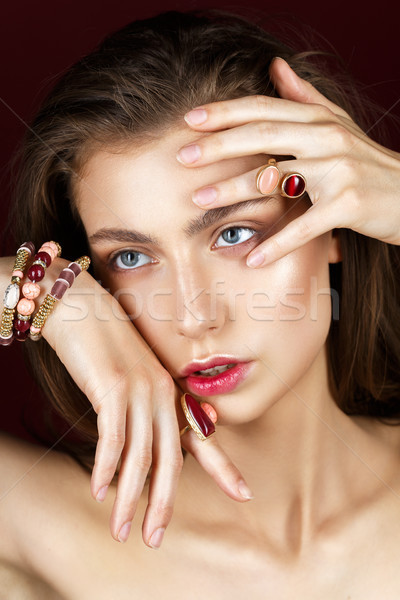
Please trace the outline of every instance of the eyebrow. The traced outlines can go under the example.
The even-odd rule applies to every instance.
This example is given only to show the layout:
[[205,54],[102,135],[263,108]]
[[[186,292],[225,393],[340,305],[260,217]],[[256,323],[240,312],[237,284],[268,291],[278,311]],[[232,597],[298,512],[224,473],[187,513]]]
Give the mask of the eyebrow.
[[[260,205],[269,202],[275,198],[273,196],[265,197],[243,201],[229,206],[219,207],[209,210],[189,221],[183,228],[183,232],[187,239],[191,239],[220,220],[233,215],[245,208],[253,208]],[[156,237],[145,234],[138,231],[120,228],[101,228],[88,238],[89,243],[94,245],[109,241],[114,241],[126,243],[145,243],[160,247],[162,244]]]

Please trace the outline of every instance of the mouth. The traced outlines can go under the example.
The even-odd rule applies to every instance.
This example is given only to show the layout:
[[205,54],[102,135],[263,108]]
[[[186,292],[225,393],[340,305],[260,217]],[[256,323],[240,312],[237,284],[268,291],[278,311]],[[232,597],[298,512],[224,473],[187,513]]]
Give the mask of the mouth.
[[192,375],[199,376],[212,377],[220,374],[236,366],[237,363],[230,363],[232,364],[228,364],[214,367],[202,370],[195,371]]
[[195,371],[185,377],[185,382],[190,393],[202,396],[210,396],[220,394],[226,394],[235,390],[238,386],[249,374],[254,362],[239,362],[237,363],[229,363]]

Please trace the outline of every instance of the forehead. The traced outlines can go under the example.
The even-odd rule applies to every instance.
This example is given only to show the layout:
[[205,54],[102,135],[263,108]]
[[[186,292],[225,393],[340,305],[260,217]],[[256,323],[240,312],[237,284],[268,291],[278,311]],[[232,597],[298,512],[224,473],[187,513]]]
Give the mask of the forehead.
[[177,218],[186,220],[204,212],[191,202],[191,195],[197,188],[243,174],[266,163],[267,155],[261,154],[245,157],[236,157],[222,160],[200,167],[185,167],[177,161],[176,154],[181,146],[211,135],[192,131],[186,128],[176,129],[154,142],[139,147],[134,144],[118,151],[104,148],[93,153],[87,162],[75,187],[76,205],[89,235],[98,227],[129,225],[133,222],[149,229],[156,220],[167,222]]

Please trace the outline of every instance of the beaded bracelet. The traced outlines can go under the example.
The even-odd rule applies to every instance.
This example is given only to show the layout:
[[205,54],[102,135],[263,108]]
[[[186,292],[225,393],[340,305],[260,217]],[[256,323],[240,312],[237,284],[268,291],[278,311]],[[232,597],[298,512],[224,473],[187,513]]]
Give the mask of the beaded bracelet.
[[15,310],[19,300],[20,294],[20,286],[21,280],[24,276],[24,271],[29,257],[35,252],[35,248],[33,242],[25,242],[18,248],[14,264],[11,278],[11,282],[6,289],[3,302],[4,306],[1,317],[0,334],[0,345],[8,345],[12,343],[14,337],[13,332],[13,321]]
[[17,305],[17,316],[14,322],[14,337],[20,341],[25,341],[28,336],[31,323],[30,322],[31,317],[35,309],[34,299],[40,295],[40,287],[37,282],[44,278],[46,268],[49,267],[54,258],[61,256],[61,247],[57,242],[51,241],[43,244],[35,255],[33,263],[28,270],[27,277],[31,280],[22,286],[22,290],[23,298],[20,299]]
[[70,263],[67,267],[63,269],[60,273],[49,294],[48,293],[40,306],[33,319],[29,336],[34,342],[41,338],[41,331],[49,315],[53,309],[57,301],[61,300],[65,292],[72,284],[82,270],[87,270],[91,262],[89,256],[82,256],[75,261]]

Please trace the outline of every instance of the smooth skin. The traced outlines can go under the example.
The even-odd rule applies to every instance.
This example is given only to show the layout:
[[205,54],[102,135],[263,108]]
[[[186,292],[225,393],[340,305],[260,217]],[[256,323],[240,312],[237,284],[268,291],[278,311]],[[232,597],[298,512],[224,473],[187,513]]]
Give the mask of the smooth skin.
[[[80,388],[85,392],[98,416],[99,438],[91,484],[92,496],[102,501],[121,458],[121,471],[110,523],[113,539],[124,541],[129,534],[129,524],[133,517],[149,467],[153,464],[152,482],[143,529],[143,540],[149,547],[152,533],[161,525],[165,528],[172,516],[173,504],[182,463],[181,446],[188,450],[228,496],[240,502],[247,501],[239,492],[239,483],[243,478],[237,468],[218,444],[217,437],[204,444],[191,431],[179,439],[179,431],[186,423],[178,402],[180,391],[167,371],[129,320],[121,305],[87,273],[81,273],[72,290],[87,318],[76,320],[76,310],[65,302],[57,308],[60,319],[49,319],[43,335],[55,350]],[[378,145],[359,130],[344,112],[327,100],[306,82],[299,79],[282,59],[276,59],[271,66],[271,75],[279,92],[285,99],[275,99],[257,96],[206,105],[208,120],[202,125],[191,125],[192,129],[210,133],[199,140],[202,158],[188,167],[204,166],[224,159],[261,153],[294,155],[298,160],[279,162],[281,173],[297,170],[305,175],[312,206],[258,246],[269,262],[277,260],[325,232],[338,227],[349,227],[387,242],[400,244],[400,208],[397,193],[400,176],[399,155]],[[255,189],[255,175],[259,167],[217,183],[218,201],[206,209],[261,196]],[[43,293],[49,290],[58,273],[69,261],[56,259],[44,281]],[[3,271],[2,288],[7,286],[10,271],[8,262]],[[140,428],[145,435],[135,436],[135,428]],[[86,360],[93,354],[93,348],[97,349],[93,361]],[[329,135],[329,144],[321,143]],[[143,401],[133,403],[139,395]],[[71,345],[77,350],[70,353]]]
[[[41,333],[55,351],[80,389],[85,393],[97,415],[99,437],[91,483],[91,492],[94,499],[103,488],[103,494],[97,501],[105,500],[104,487],[110,484],[118,466],[120,467],[116,495],[110,519],[111,534],[116,541],[125,542],[129,535],[130,525],[121,531],[125,523],[131,523],[151,465],[150,486],[147,510],[143,524],[143,542],[152,548],[151,536],[160,525],[167,526],[172,516],[174,499],[183,462],[181,447],[193,454],[224,492],[231,498],[240,502],[248,501],[248,497],[242,495],[238,485],[245,480],[227,455],[220,447],[216,437],[205,444],[191,431],[180,438],[179,432],[187,423],[179,401],[182,392],[149,346],[134,326],[119,302],[87,272],[82,272],[48,319]],[[41,294],[37,299],[37,304],[41,303],[62,269],[68,266],[70,260],[58,258],[51,264],[41,285]],[[0,261],[0,283],[3,291],[8,285],[14,257],[2,257]]]
[[[369,138],[352,120],[346,112],[328,100],[309,83],[298,77],[284,59],[276,58],[271,62],[270,75],[281,98],[254,96],[207,104],[186,114],[185,119],[190,128],[203,132],[216,132],[200,139],[188,151],[183,148],[178,152],[177,159],[187,167],[197,167],[228,158],[264,152],[273,155],[293,155],[297,160],[279,160],[279,169],[283,175],[295,171],[303,174],[307,182],[307,190],[312,206],[304,213],[262,243],[248,255],[247,264],[251,267],[262,267],[278,259],[327,231],[344,227],[391,244],[400,245],[400,205],[399,198],[400,154],[383,147]],[[257,168],[240,176],[220,181],[213,185],[216,199],[206,205],[196,202],[196,193],[203,189],[194,190],[193,201],[200,207],[210,209],[261,196],[255,186]],[[185,153],[191,162],[185,162]]]

